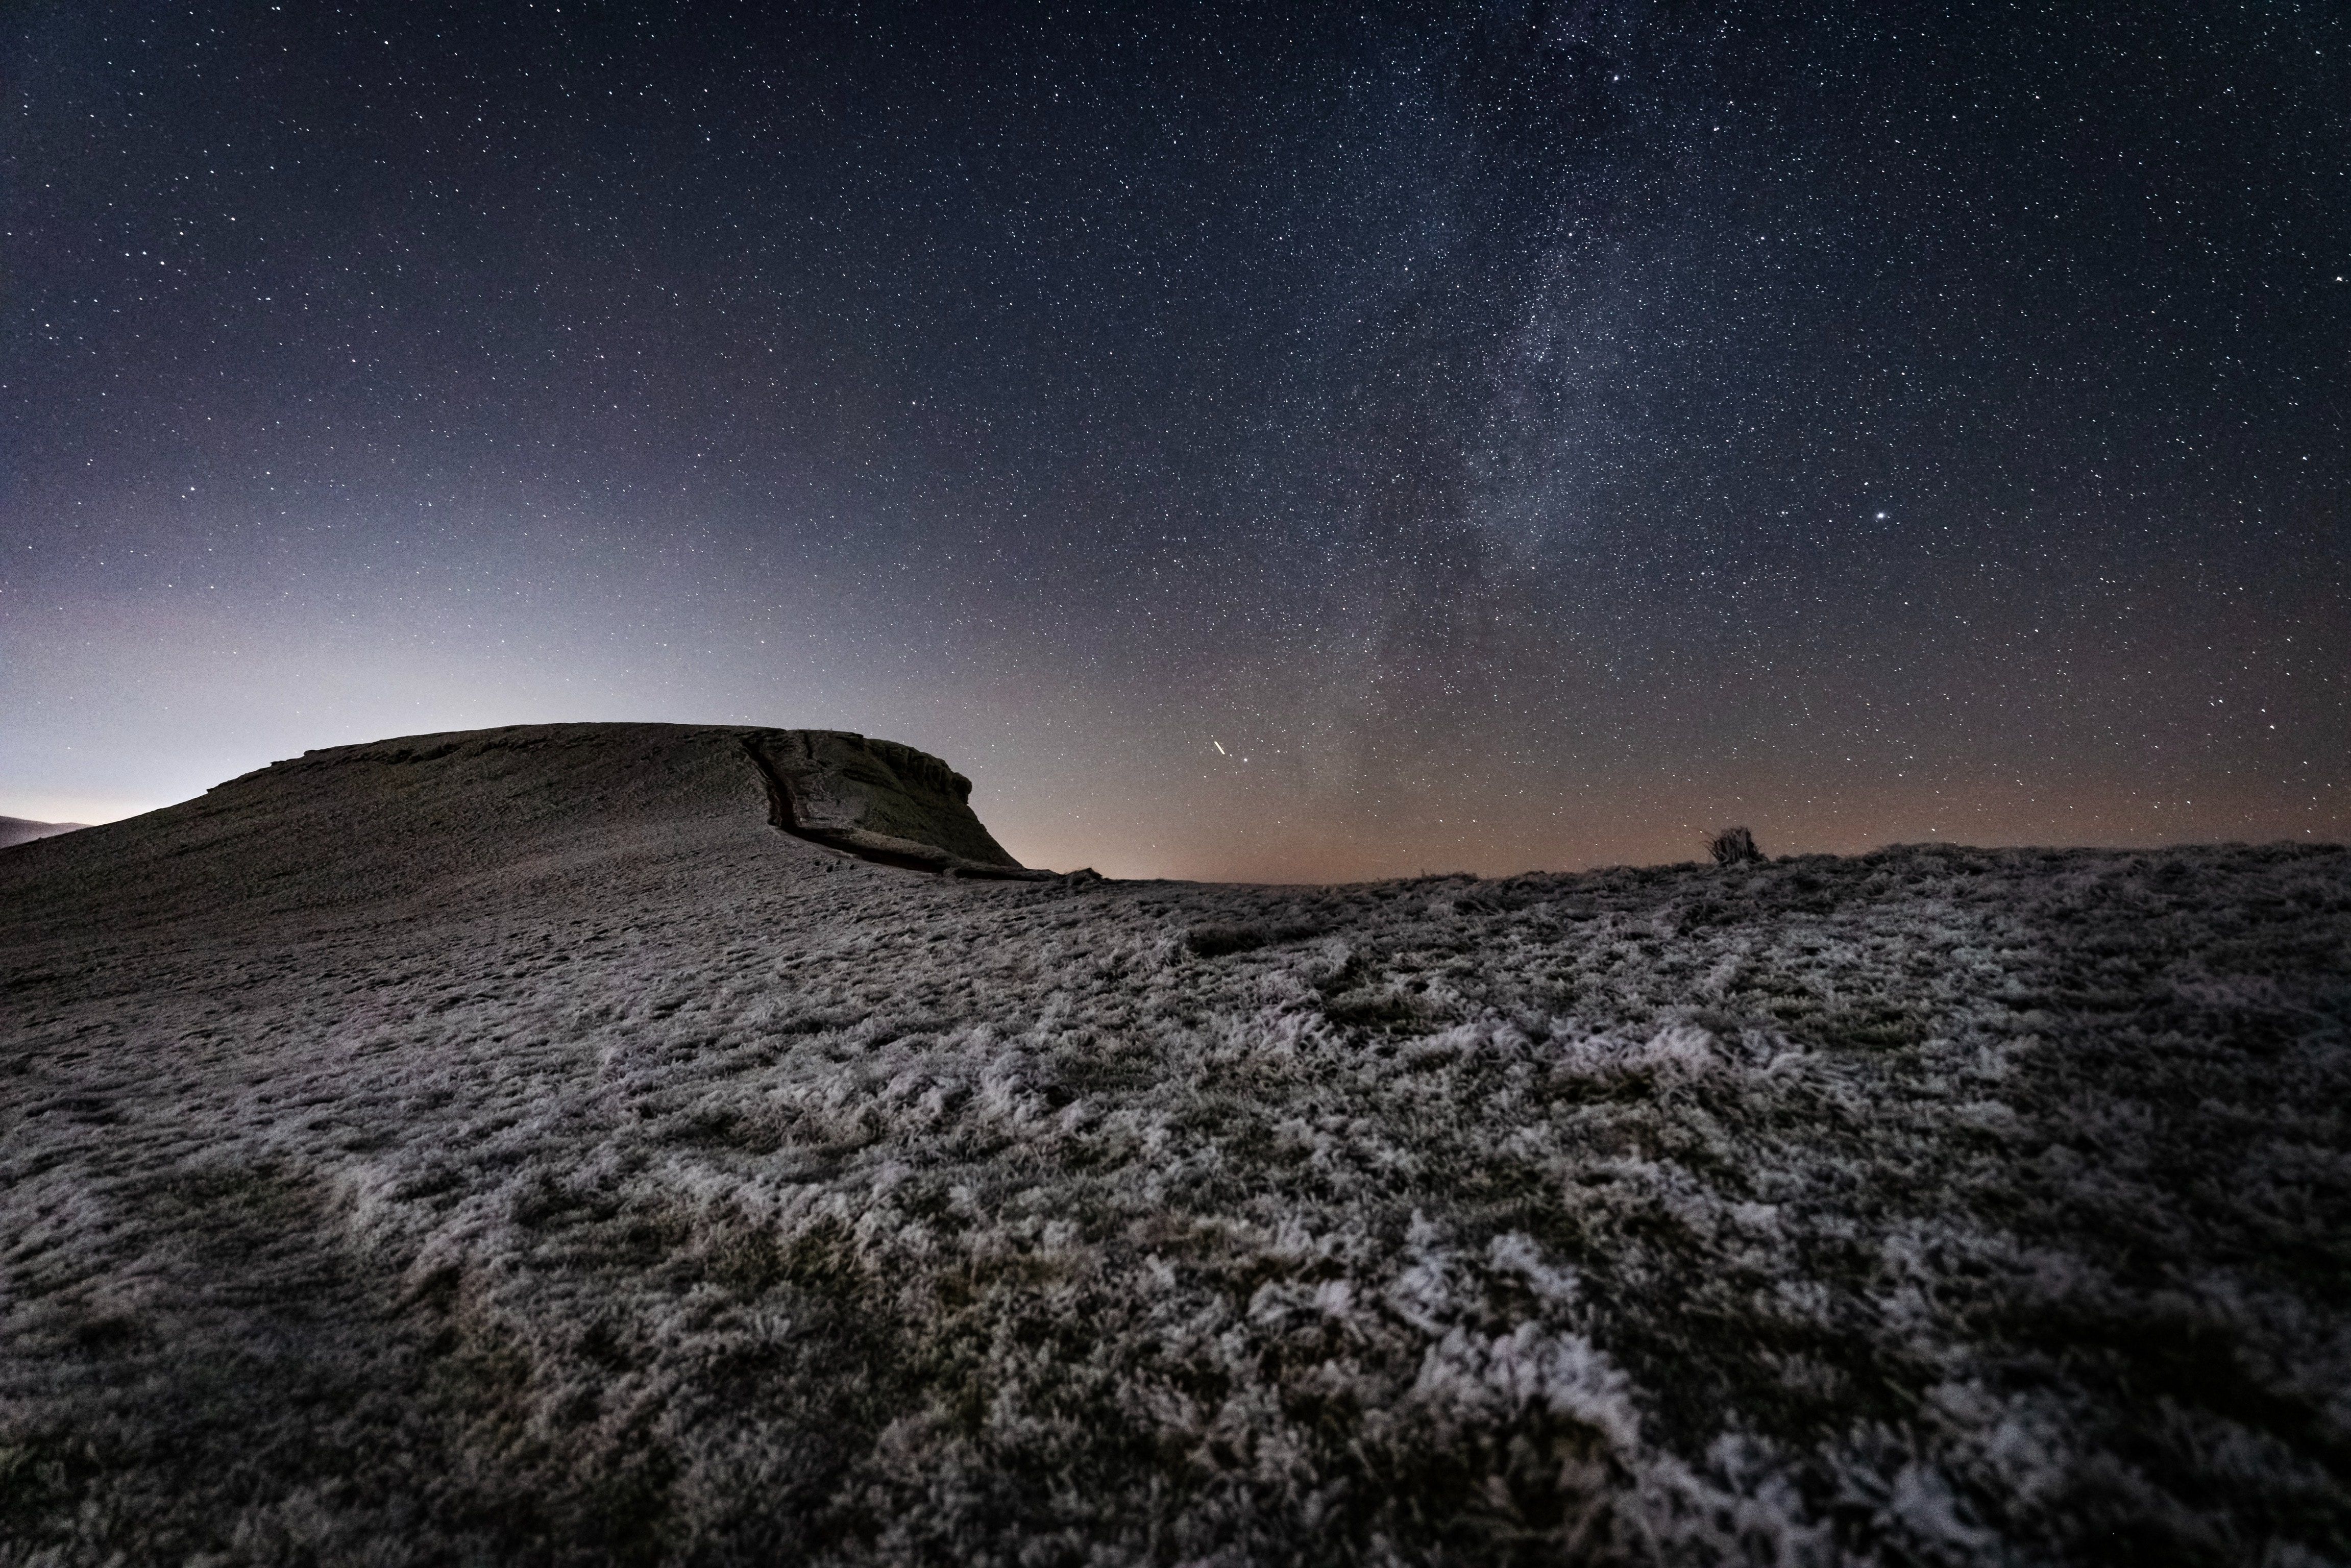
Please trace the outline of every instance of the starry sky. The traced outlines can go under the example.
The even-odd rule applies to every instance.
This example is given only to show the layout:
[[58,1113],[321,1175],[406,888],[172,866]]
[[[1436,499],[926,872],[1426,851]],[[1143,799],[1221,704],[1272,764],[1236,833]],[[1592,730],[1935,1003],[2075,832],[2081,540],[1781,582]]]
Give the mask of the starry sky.
[[0,22],[0,813],[96,821],[156,807],[303,748],[422,731],[566,719],[652,719],[848,727],[936,751],[976,779],[975,807],[1022,860],[1124,874],[1302,881],[1691,859],[1706,830],[1743,821],[1773,853],[1927,841],[2129,844],[2351,834],[2351,10],[2329,4],[1144,5],[1127,8],[609,4],[33,4]]

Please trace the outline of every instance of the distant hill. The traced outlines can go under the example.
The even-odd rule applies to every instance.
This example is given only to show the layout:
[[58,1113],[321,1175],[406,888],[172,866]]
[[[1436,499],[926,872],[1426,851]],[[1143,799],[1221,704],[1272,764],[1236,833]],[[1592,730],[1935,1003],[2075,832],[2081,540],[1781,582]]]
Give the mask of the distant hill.
[[0,1565],[180,1563],[881,1567],[977,1564],[1890,1568],[2344,1563],[2351,1513],[2351,852],[2309,844],[2119,852],[1900,846],[1872,854],[1295,888],[1025,874],[993,843],[946,762],[843,733],[633,724],[453,733],[309,753],[157,812],[0,853]]
[[83,830],[87,824],[66,822],[62,823],[39,821],[0,815],[0,849]]
[[109,929],[119,922],[246,920],[271,912],[381,904],[406,897],[506,897],[506,875],[534,876],[551,864],[584,864],[605,853],[721,854],[736,866],[797,848],[820,869],[845,855],[930,872],[1011,879],[1034,876],[998,844],[968,806],[969,780],[915,748],[844,732],[653,724],[570,724],[433,734],[315,750],[225,782],[194,800],[79,832],[71,841],[11,860],[0,877],[0,940],[11,916],[58,932]]

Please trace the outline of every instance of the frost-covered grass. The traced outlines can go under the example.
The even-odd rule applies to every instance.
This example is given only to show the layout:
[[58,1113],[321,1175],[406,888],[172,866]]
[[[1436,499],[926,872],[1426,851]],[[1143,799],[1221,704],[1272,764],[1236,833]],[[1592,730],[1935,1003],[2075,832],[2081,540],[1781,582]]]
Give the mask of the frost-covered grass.
[[[962,883],[836,859],[765,827],[758,784],[716,738],[629,758],[488,758],[458,774],[257,785],[176,826],[98,830],[0,856],[0,1563],[2318,1563],[2351,1561],[2350,855],[2292,846],[2120,853],[1900,848],[1861,858],[1311,888]],[[299,868],[405,844],[413,864],[304,900]],[[579,783],[629,807],[582,819]],[[310,827],[248,831],[259,810]]]

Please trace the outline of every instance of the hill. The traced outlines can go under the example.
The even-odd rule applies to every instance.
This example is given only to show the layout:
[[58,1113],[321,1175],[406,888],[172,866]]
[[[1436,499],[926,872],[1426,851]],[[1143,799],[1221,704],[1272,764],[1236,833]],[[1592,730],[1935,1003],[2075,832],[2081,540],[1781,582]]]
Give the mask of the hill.
[[2154,853],[1900,847],[1861,857],[1297,889],[1017,875],[936,758],[824,732],[585,725],[426,737],[310,754],[165,811],[10,850],[0,873],[0,1563],[2323,1563],[2350,1556],[2351,857],[2339,848],[2224,846]]
[[0,815],[0,848],[8,848],[18,844],[81,830],[86,824],[47,822]]

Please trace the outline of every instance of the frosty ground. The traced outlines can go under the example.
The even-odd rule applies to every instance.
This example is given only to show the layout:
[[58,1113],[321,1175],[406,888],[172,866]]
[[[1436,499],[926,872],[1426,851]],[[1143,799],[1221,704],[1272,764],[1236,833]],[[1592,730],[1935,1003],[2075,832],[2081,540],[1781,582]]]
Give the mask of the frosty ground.
[[1904,847],[1865,856],[1308,888],[948,878],[863,862],[778,831],[737,731],[568,726],[336,754],[244,779],[183,808],[0,852],[0,1563],[2334,1563],[2351,1561],[2351,855],[2339,848],[2228,846],[2145,853]]

